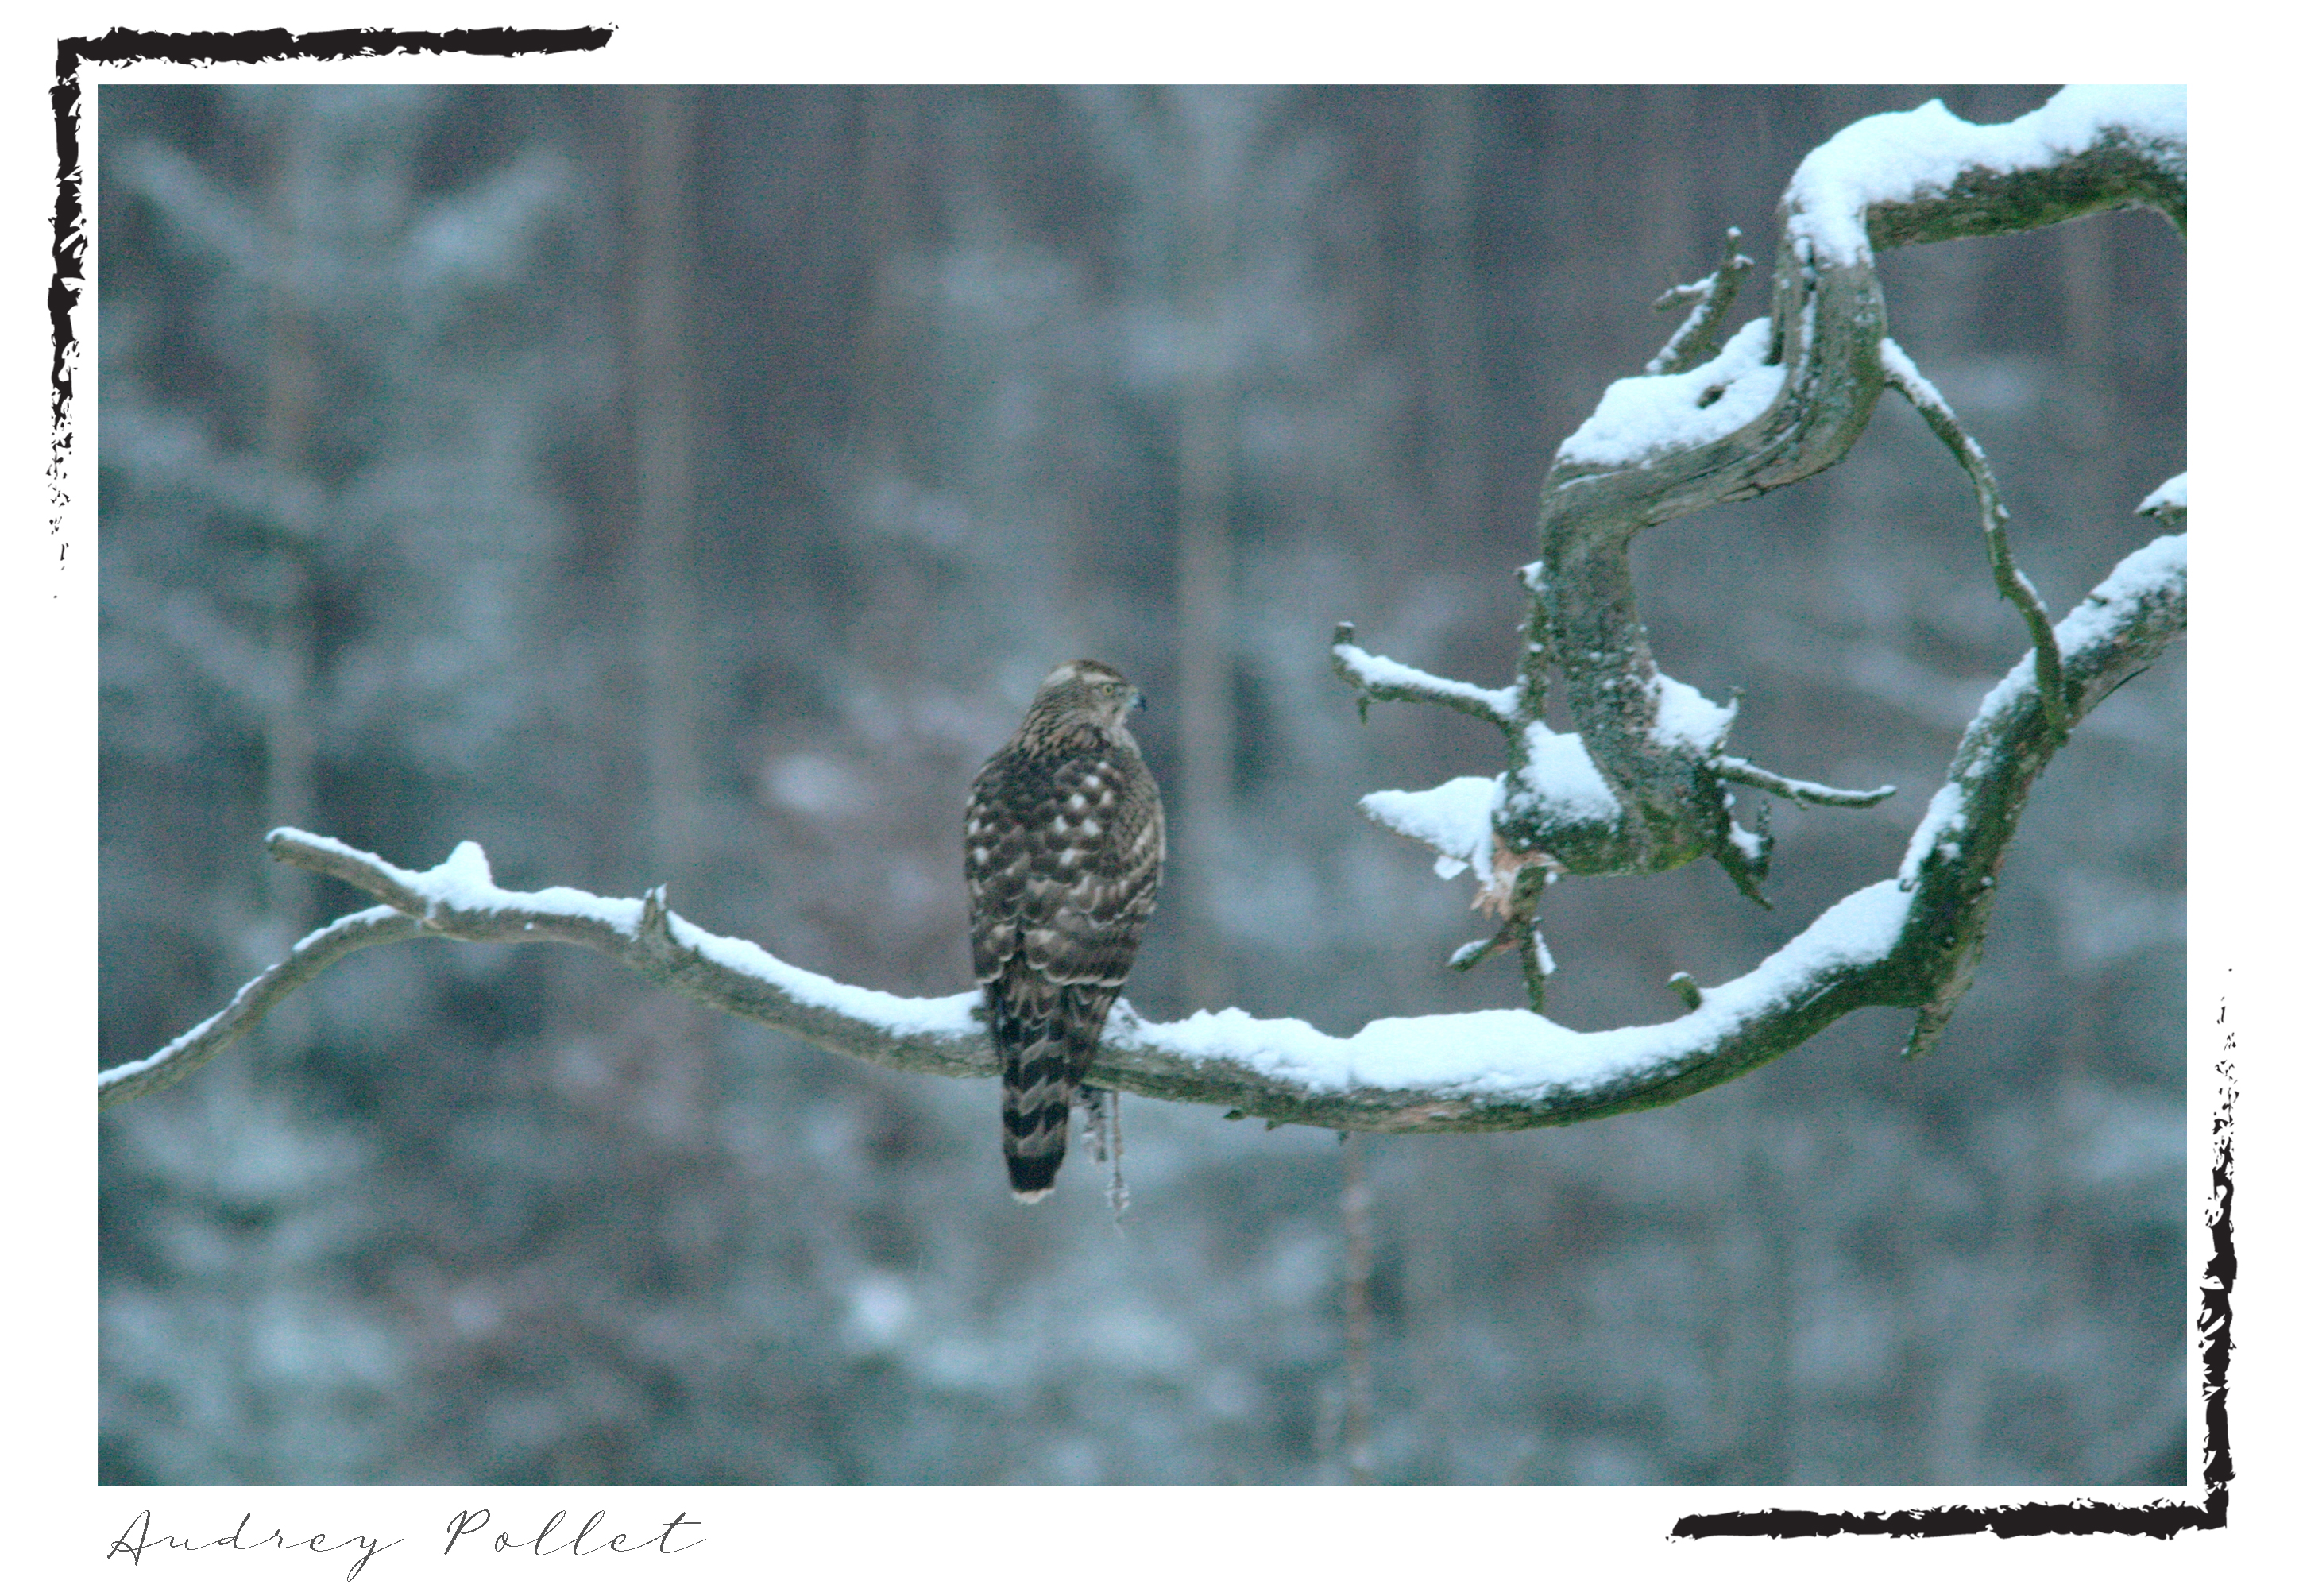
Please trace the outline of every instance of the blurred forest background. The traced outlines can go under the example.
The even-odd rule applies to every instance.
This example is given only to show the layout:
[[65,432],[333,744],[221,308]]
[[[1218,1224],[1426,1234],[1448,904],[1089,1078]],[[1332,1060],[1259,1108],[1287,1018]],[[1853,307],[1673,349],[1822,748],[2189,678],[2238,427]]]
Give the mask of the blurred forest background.
[[[634,894],[660,880],[686,916],[846,981],[927,995],[968,985],[957,839],[964,787],[1055,661],[1100,656],[1147,688],[1140,736],[1175,819],[1167,894],[1128,994],[1152,1018],[1231,1002],[1346,1034],[1379,1015],[1522,1004],[1506,967],[1452,975],[1469,889],[1353,810],[1359,794],[1498,769],[1500,740],[1458,715],[1380,705],[1363,727],[1324,651],[1337,619],[1375,652],[1492,685],[1510,676],[1539,487],[1557,442],[1667,337],[1654,296],[1712,268],[1730,224],[1768,270],[1778,195],[1801,156],[1855,119],[1931,99],[1986,122],[2042,104],[2047,88],[104,87],[99,96],[103,1064],[149,1054],[355,894],[264,860],[264,830],[293,823],[420,869],[476,838],[505,884]],[[1332,1134],[1129,1099],[1124,1225],[1080,1160],[1049,1206],[1006,1198],[991,1082],[901,1076],[693,1007],[574,949],[423,943],[356,954],[195,1079],[102,1122],[102,1479],[120,1484],[1327,1483],[1345,1480],[1340,1148]],[[1360,1139],[1372,1205],[1370,1475],[1385,1483],[2118,1484],[2185,1478],[2183,666],[2176,657],[2123,688],[2054,762],[2018,836],[1979,978],[1935,1055],[1901,1058],[1909,1016],[1871,1010],[1750,1077],[1666,1110],[1556,1131]],[[1564,882],[1547,896],[1553,1017],[1585,1029],[1669,1018],[1668,974],[1739,975],[1845,892],[1890,873],[1979,696],[2027,645],[1990,584],[1965,478],[1891,395],[1848,463],[1807,485],[1647,533],[1637,565],[1661,664],[1714,697],[1746,690],[1732,751],[1799,777],[1902,790],[1876,812],[1778,810],[1771,915],[1706,864],[1652,882]],[[2184,265],[2162,219],[2132,213],[1884,258],[1894,331],[1984,442],[2009,496],[2016,551],[2057,615],[2153,531],[2132,506],[2185,464]]]

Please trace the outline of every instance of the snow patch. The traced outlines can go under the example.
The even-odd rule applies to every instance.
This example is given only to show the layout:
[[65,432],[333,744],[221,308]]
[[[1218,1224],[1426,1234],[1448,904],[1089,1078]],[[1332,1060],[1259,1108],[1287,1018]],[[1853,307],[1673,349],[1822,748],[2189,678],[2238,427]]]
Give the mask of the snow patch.
[[1634,376],[1613,382],[1589,418],[1559,446],[1558,461],[1600,466],[1631,466],[1665,452],[1693,449],[1722,438],[1761,416],[1777,396],[1786,375],[1782,367],[1763,363],[1770,341],[1770,320],[1762,317],[1747,323],[1706,364],[1678,374]]
[[1921,866],[1936,850],[1951,859],[1960,852],[1960,845],[1954,837],[1963,829],[1965,794],[1959,782],[1948,781],[1938,790],[1930,801],[1924,818],[1912,835],[1895,883],[1903,891],[1913,889]]
[[1515,716],[1520,701],[1520,688],[1515,684],[1504,688],[1490,689],[1438,676],[1347,644],[1336,644],[1332,653],[1365,685],[1469,699],[1482,702],[1504,720]]
[[2187,564],[2187,540],[2186,533],[2171,533],[2157,538],[2125,557],[2054,630],[2062,658],[2069,658],[2123,626],[2135,605],[2175,588],[2184,594]]
[[1808,242],[1821,263],[1842,266],[1870,258],[1866,215],[1872,206],[1946,192],[1966,170],[1981,169],[2004,173],[2042,168],[2092,145],[2104,129],[2119,127],[2141,142],[2184,146],[2187,129],[2187,91],[2179,86],[2070,86],[2036,111],[2002,125],[1965,123],[1936,99],[1910,112],[1872,116],[1851,125],[1806,156],[1788,186],[1789,237]]
[[1786,1006],[1792,993],[1832,969],[1873,962],[1889,954],[1902,930],[1908,899],[1888,879],[1849,894],[1748,975],[1705,992],[1701,1009],[1664,1023],[1579,1034],[1527,1010],[1515,1010],[1377,1019],[1350,1037],[1333,1037],[1297,1018],[1259,1018],[1234,1009],[1167,1023],[1138,1025],[1132,1040],[1186,1057],[1237,1063],[1311,1093],[1342,1093],[1365,1087],[1429,1093],[1469,1100],[1535,1101],[1556,1090],[1586,1091],[1647,1070],[1662,1070],[1689,1052],[1715,1046],[1752,1018]]
[[906,997],[848,985],[784,962],[748,940],[710,933],[673,913],[668,919],[673,939],[713,960],[778,988],[798,1003],[842,1014],[899,1037],[926,1035],[961,1036],[982,1029],[974,1014],[981,997],[973,989],[937,999]]
[[2135,511],[2137,514],[2146,515],[2162,509],[2177,508],[2184,511],[2187,506],[2187,473],[2182,472],[2166,482],[2141,501]]
[[1706,699],[1697,689],[1656,671],[1651,689],[1656,701],[1655,740],[1706,755],[1722,744],[1737,714],[1737,706],[1719,705]]
[[1473,866],[1481,882],[1490,883],[1493,835],[1491,811],[1498,784],[1495,777],[1461,776],[1433,789],[1420,791],[1385,790],[1364,795],[1357,807],[1371,819],[1398,834],[1423,843],[1438,851],[1435,872],[1447,879],[1458,875],[1465,867]]
[[1521,785],[1534,796],[1545,812],[1558,819],[1605,823],[1619,819],[1620,805],[1587,751],[1580,734],[1558,734],[1541,724],[1528,727],[1526,762],[1520,774]]

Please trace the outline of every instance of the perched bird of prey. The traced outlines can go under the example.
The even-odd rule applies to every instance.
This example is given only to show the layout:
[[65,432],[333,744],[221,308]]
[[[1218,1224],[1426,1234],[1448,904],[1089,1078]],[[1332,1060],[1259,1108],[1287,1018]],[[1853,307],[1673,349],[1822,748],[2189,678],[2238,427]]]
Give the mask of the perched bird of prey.
[[1050,1193],[1065,1152],[1072,1100],[1095,1054],[1108,1013],[1132,967],[1143,927],[1155,905],[1165,854],[1165,820],[1158,786],[1125,722],[1146,700],[1116,669],[1095,661],[1076,660],[1059,665],[1045,678],[1014,737],[989,759],[972,786],[967,810],[965,846],[975,973],[984,991],[994,1047],[1002,1068],[1003,1151],[1017,1201],[1036,1202]]

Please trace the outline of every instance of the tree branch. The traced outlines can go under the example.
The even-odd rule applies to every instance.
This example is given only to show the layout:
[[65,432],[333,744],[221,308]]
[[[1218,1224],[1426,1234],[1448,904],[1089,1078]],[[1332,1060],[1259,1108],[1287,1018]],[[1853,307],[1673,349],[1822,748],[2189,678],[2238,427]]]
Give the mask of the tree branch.
[[1490,690],[1439,677],[1355,646],[1353,625],[1344,622],[1337,625],[1331,650],[1335,673],[1356,691],[1361,719],[1373,702],[1421,702],[1448,708],[1484,719],[1506,729],[1513,727],[1521,699],[1521,685]]
[[302,938],[286,958],[245,984],[226,1008],[145,1059],[103,1071],[98,1075],[99,1109],[108,1109],[183,1080],[245,1036],[282,1000],[353,952],[425,935],[425,927],[388,907],[378,906],[352,913]]
[[[2035,645],[1980,704],[1893,878],[1853,892],[1747,976],[1706,990],[1686,974],[1670,981],[1690,1011],[1664,1024],[1576,1034],[1527,1010],[1381,1019],[1342,1039],[1294,1018],[1258,1019],[1234,1010],[1153,1025],[1120,1002],[1088,1079],[1095,1086],[1228,1108],[1231,1116],[1374,1131],[1508,1130],[1569,1123],[1672,1102],[1761,1066],[1861,1006],[1914,1009],[1911,1052],[1928,1048],[1973,979],[2004,856],[2034,782],[2071,727],[2185,628],[2186,538],[2174,531],[2130,555],[2054,628],[2001,541],[2001,507],[1977,447],[1887,339],[1871,246],[1999,231],[2131,204],[2184,216],[2184,106],[2069,89],[2033,115],[1999,128],[1971,129],[1937,106],[1856,124],[1807,158],[1786,195],[1772,316],[1748,324],[1698,367],[1623,380],[1559,450],[1541,498],[1542,560],[1518,573],[1528,597],[1518,681],[1494,690],[1436,677],[1356,648],[1348,626],[1336,632],[1333,665],[1365,708],[1374,699],[1434,703],[1496,723],[1511,744],[1508,769],[1423,794],[1381,794],[1386,816],[1479,869],[1481,901],[1502,910],[1508,929],[1456,958],[1519,945],[1535,1003],[1548,962],[1533,914],[1547,872],[1643,874],[1713,855],[1755,896],[1770,840],[1732,820],[1727,783],[1805,802],[1858,806],[1883,799],[1774,775],[1721,752],[1733,713],[1657,670],[1638,619],[1625,552],[1632,536],[1690,511],[1770,491],[1834,465],[1858,438],[1888,381],[1907,391],[1975,481],[1999,583],[2029,618]],[[421,935],[584,945],[698,1001],[862,1060],[960,1077],[996,1073],[974,992],[917,1000],[845,985],[672,914],[660,886],[639,900],[497,888],[476,843],[419,873],[314,834],[282,829],[268,839],[275,858],[354,884],[381,903],[315,933],[208,1020],[152,1057],[99,1075],[102,1107],[183,1079],[246,1032],[270,1007],[350,951]],[[1540,721],[1550,661],[1562,672],[1577,735],[1556,734]],[[2140,505],[2170,528],[2185,523],[2184,476]]]
[[2004,530],[2010,518],[1984,453],[1958,420],[1948,403],[1897,343],[1887,337],[1879,346],[1888,383],[1911,403],[1964,470],[1974,487],[1991,571],[2000,594],[2013,603],[2031,637],[2042,705],[2056,736],[2065,737],[2067,722],[2062,667],[2051,622],[2035,586],[2013,561]]
[[[1855,891],[1748,975],[1710,990],[1673,981],[1694,1010],[1665,1024],[1579,1034],[1523,1010],[1381,1019],[1344,1039],[1294,1018],[1256,1018],[1234,1010],[1157,1025],[1118,1005],[1089,1082],[1133,1093],[1226,1107],[1232,1117],[1379,1132],[1506,1130],[1565,1124],[1671,1102],[1759,1067],[1859,1007],[1881,1004],[1921,1010],[1913,1047],[1927,1044],[1971,977],[1993,902],[1995,875],[2031,786],[2056,747],[2038,698],[2031,658],[2016,665],[1985,701],[1909,849],[1899,877]],[[711,934],[668,910],[661,887],[639,899],[604,898],[566,886],[524,893],[495,886],[478,845],[466,841],[434,870],[412,872],[324,836],[283,828],[268,839],[275,859],[350,883],[382,902],[307,937],[286,960],[244,987],[227,1009],[150,1058],[99,1075],[99,1105],[106,1108],[184,1078],[247,1032],[279,999],[353,950],[427,935],[476,942],[560,942],[606,954],[670,990],[857,1059],[912,1072],[986,1077],[997,1070],[972,991],[936,999],[906,998],[850,985],[782,962],[748,941]],[[2076,719],[2160,653],[2185,626],[2186,540],[2171,534],[2132,554],[2057,628]]]
[[1801,808],[1808,804],[1838,807],[1868,808],[1896,794],[1897,789],[1890,786],[1868,790],[1847,790],[1777,775],[1735,756],[1720,756],[1713,762],[1717,774],[1725,780],[1759,789],[1790,800]]
[[1727,229],[1725,258],[1711,274],[1693,283],[1671,287],[1656,301],[1654,308],[1662,312],[1689,301],[1695,307],[1645,369],[1647,375],[1672,374],[1706,362],[1719,352],[1723,322],[1743,281],[1755,264],[1751,258],[1738,253],[1742,231],[1736,226]]
[[[1928,1051],[1976,974],[2002,861],[2035,780],[2064,737],[2046,712],[2031,651],[1982,701],[1911,844],[1897,880],[1913,892],[1907,950],[1910,982],[1899,1001],[1920,1010],[1909,1052]],[[2186,628],[2187,538],[2183,532],[2164,535],[2131,554],[2054,628],[2071,724],[2154,660]]]
[[[2068,88],[2034,113],[1996,127],[1965,124],[1938,104],[1854,123],[1806,157],[1784,193],[1771,312],[1717,345],[1710,310],[1732,281],[1733,257],[1712,277],[1663,297],[1700,301],[1693,317],[1641,376],[1614,382],[1593,414],[1560,445],[1540,497],[1541,561],[1528,569],[1527,654],[1508,730],[1510,761],[1492,795],[1493,847],[1551,856],[1567,874],[1649,875],[1713,857],[1743,893],[1760,903],[1771,841],[1735,820],[1728,785],[1749,786],[1802,802],[1859,807],[1888,794],[1851,794],[1762,770],[1722,752],[1732,715],[1659,670],[1640,618],[1627,552],[1634,536],[1692,511],[1766,494],[1833,467],[1863,435],[1885,386],[1899,387],[1963,465],[1978,497],[1992,573],[2028,627],[2047,735],[2062,738],[2076,717],[2057,642],[2038,594],[2011,559],[2002,501],[1981,451],[1913,362],[1888,337],[1876,248],[2048,225],[2099,211],[2144,204],[2184,220],[2186,98],[2180,91]],[[1549,732],[1531,700],[1554,660],[1576,734]],[[1437,694],[1390,694],[1470,707]],[[1412,668],[1382,661],[1399,680]]]

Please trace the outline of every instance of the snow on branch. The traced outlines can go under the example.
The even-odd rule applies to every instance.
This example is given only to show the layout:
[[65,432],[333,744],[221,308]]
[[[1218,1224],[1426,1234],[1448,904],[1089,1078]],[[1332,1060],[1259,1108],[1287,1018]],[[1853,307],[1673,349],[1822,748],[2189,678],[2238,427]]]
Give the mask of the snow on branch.
[[1439,677],[1355,646],[1353,627],[1345,621],[1337,626],[1331,651],[1337,673],[1357,691],[1361,719],[1374,701],[1423,702],[1451,708],[1506,727],[1517,711],[1522,699],[1521,683],[1494,690]]
[[[1748,974],[1710,988],[1681,981],[1692,1010],[1666,1023],[1581,1034],[1523,1010],[1382,1018],[1343,1038],[1295,1018],[1257,1018],[1235,1009],[1157,1024],[1120,1004],[1089,1081],[1102,1087],[1227,1108],[1233,1117],[1373,1131],[1503,1130],[1564,1124],[1670,1102],[1759,1067],[1857,1007],[1883,1004],[1920,1010],[1914,1047],[1936,1034],[1976,965],[1997,870],[2028,792],[2056,746],[2039,707],[2031,656],[2013,669],[1983,703],[1896,877],[1854,891]],[[912,999],[855,986],[784,963],[747,940],[710,933],[669,910],[661,887],[639,899],[610,898],[560,885],[527,893],[496,885],[479,845],[465,841],[434,869],[411,871],[330,838],[285,827],[268,838],[275,859],[347,882],[380,901],[306,937],[284,960],[245,985],[225,1010],[153,1055],[97,1076],[102,1108],[179,1081],[247,1033],[275,1003],[351,952],[416,937],[570,943],[618,960],[666,988],[858,1059],[913,1072],[984,1077],[997,1071],[972,992]],[[2079,718],[2180,635],[2185,617],[2186,536],[2169,534],[2131,555],[2056,628],[2073,714]]]
[[1611,383],[1593,413],[1562,445],[1557,459],[1583,466],[1631,466],[1657,454],[1696,448],[1726,437],[1767,412],[1780,394],[1786,373],[1781,366],[1765,359],[1772,344],[1770,321],[1761,318],[1744,325],[1710,361],[1689,370],[1665,370]]
[[1647,375],[1669,375],[1707,362],[1718,353],[1723,323],[1740,286],[1755,262],[1738,251],[1742,231],[1734,226],[1727,229],[1725,258],[1707,277],[1667,289],[1655,303],[1655,310],[1664,312],[1689,302],[1694,308],[1644,370]]
[[1752,787],[1789,799],[1800,808],[1809,804],[1839,807],[1871,807],[1896,794],[1897,789],[1890,786],[1863,790],[1840,789],[1796,778],[1783,777],[1735,756],[1721,756],[1714,762],[1717,773],[1725,780]]
[[[1983,699],[1947,768],[1946,778],[1911,843],[1897,878],[1913,893],[1911,947],[1928,959],[1910,1052],[1921,1052],[1932,1043],[1976,974],[2001,865],[2034,782],[2064,736],[2046,711],[2032,649]],[[2185,630],[2187,548],[2185,532],[2165,534],[2129,554],[2052,630],[2060,660],[2065,710],[2071,726],[2162,653]]]
[[2140,503],[2134,512],[2154,518],[2175,529],[2185,527],[2187,499],[2187,473],[2182,472],[2167,481]]
[[377,906],[348,915],[300,939],[286,957],[243,985],[225,1009],[173,1040],[150,1057],[98,1073],[99,1109],[106,1109],[182,1081],[248,1034],[278,1002],[352,952],[424,935],[426,927],[387,907]]
[[[1541,559],[1517,573],[1528,599],[1517,680],[1498,690],[1449,680],[1357,648],[1347,625],[1336,631],[1332,664],[1365,709],[1374,700],[1439,704],[1496,724],[1510,744],[1506,768],[1419,794],[1373,794],[1366,810],[1478,873],[1477,905],[1502,915],[1504,931],[1454,955],[1458,965],[1507,944],[1521,949],[1531,1010],[1378,1019],[1349,1038],[1233,1010],[1153,1024],[1120,1002],[1089,1081],[1095,1085],[1345,1130],[1502,1130],[1564,1123],[1665,1104],[1759,1067],[1864,1005],[1914,1009],[1912,1052],[1930,1046],[1976,973],[2004,855],[2034,783],[2072,726],[2184,633],[2186,478],[2175,478],[2138,507],[2170,531],[2129,556],[2054,628],[2003,542],[2001,501],[1978,446],[1886,330],[1872,248],[2036,228],[2101,210],[2144,204],[2185,225],[2185,100],[2179,90],[2070,89],[2013,123],[1978,129],[1933,105],[1855,123],[1806,158],[1785,195],[1771,314],[1713,344],[1739,255],[1685,293],[1701,304],[1647,375],[1623,379],[1559,450],[1540,497]],[[1857,442],[1887,385],[1907,395],[1973,480],[1998,586],[2029,617],[2034,645],[1979,705],[1893,877],[1855,891],[1748,974],[1707,989],[1682,972],[1670,981],[1691,1011],[1665,1024],[1577,1034],[1538,1014],[1550,959],[1534,911],[1553,875],[1646,875],[1711,856],[1757,902],[1771,838],[1735,819],[1728,784],[1807,802],[1860,807],[1888,797],[1777,776],[1722,752],[1735,711],[1659,671],[1639,619],[1626,550],[1632,536],[1690,511],[1773,491],[1831,467]],[[419,936],[583,945],[701,1002],[869,1062],[957,1076],[995,1073],[975,993],[915,1000],[855,987],[784,963],[750,942],[707,932],[669,911],[664,888],[631,901],[558,887],[526,894],[495,886],[477,844],[465,842],[437,869],[412,872],[324,836],[283,829],[269,838],[275,858],[352,883],[380,903],[310,935],[212,1018],[153,1056],[98,1076],[103,1106],[181,1079],[241,1036],[276,1002],[353,950]],[[1562,677],[1576,734],[1557,734],[1541,720],[1550,671]]]
[[523,893],[498,887],[481,846],[467,840],[430,871],[411,871],[331,838],[285,827],[266,840],[274,859],[344,881],[379,900],[380,907],[349,916],[305,939],[281,962],[244,987],[228,1009],[145,1060],[104,1071],[99,1077],[99,1106],[110,1106],[181,1078],[243,1035],[276,1003],[354,948],[429,935],[469,942],[559,942],[581,946],[616,959],[664,985],[731,1013],[784,1029],[852,1056],[935,1074],[994,1074],[986,1037],[972,1016],[975,993],[937,1000],[903,998],[841,983],[783,962],[748,941],[708,933],[668,910],[667,889],[659,886],[641,899],[607,898],[567,886]]
[[1896,341],[1887,337],[1879,342],[1885,380],[1908,400],[1970,477],[1977,498],[1990,569],[2000,594],[2017,608],[2034,644],[2042,704],[2056,735],[2065,736],[2067,725],[2061,664],[2050,621],[2038,592],[2013,560],[2005,528],[2010,517],[1983,451],[1958,420],[1949,404]]
[[1807,155],[1792,179],[1784,201],[1791,237],[1806,241],[1822,265],[1851,265],[1869,262],[1871,249],[2024,230],[2106,209],[2141,206],[2160,210],[2184,231],[2187,110],[2184,88],[2177,86],[2071,86],[2036,111],[2002,125],[1965,123],[1936,99],[1910,112],[1869,117],[1845,129]]
[[[1499,896],[1498,866],[1487,880],[1484,858],[1543,858],[1565,875],[1649,875],[1710,857],[1757,903],[1772,852],[1762,802],[1751,823],[1734,812],[1733,786],[1804,803],[1861,808],[1891,796],[1889,789],[1848,791],[1762,769],[1723,751],[1733,712],[1661,671],[1639,618],[1628,549],[1633,538],[1688,513],[1775,491],[1833,467],[1859,441],[1886,387],[1904,393],[1964,470],[1978,500],[1988,562],[1999,592],[2020,611],[2033,648],[2028,669],[2047,741],[2062,738],[2081,712],[2048,611],[2010,553],[2004,502],[1982,450],[1908,353],[1890,339],[1873,252],[1882,247],[2042,227],[2099,211],[2145,205],[2184,222],[2186,114],[2183,90],[2066,88],[2037,112],[1996,127],[1966,124],[1938,104],[1855,122],[1806,156],[1784,194],[1769,310],[1720,342],[1722,305],[1745,268],[1733,234],[1715,273],[1662,295],[1663,306],[1693,301],[1694,313],[1643,373],[1612,382],[1591,414],[1560,444],[1540,497],[1540,561],[1527,568],[1526,650],[1513,714],[1471,702],[1478,688],[1423,686],[1411,667],[1382,659],[1378,677],[1337,636],[1336,668],[1360,695],[1443,703],[1501,723],[1509,741],[1508,767],[1491,786],[1492,841],[1481,850],[1462,850],[1458,781],[1422,794],[1373,794],[1362,806],[1378,820],[1479,868],[1481,905]],[[1550,671],[1560,678],[1575,734],[1560,736],[1540,722]],[[1524,942],[1536,888],[1520,873],[1506,897],[1513,934]],[[2169,528],[2184,525],[2184,478],[2142,506]],[[1541,976],[1528,960],[1527,990],[1539,1007]]]
[[1492,882],[1493,835],[1491,814],[1498,781],[1490,777],[1463,776],[1427,791],[1382,790],[1361,797],[1358,808],[1369,818],[1398,834],[1432,847],[1437,852],[1436,874],[1450,879],[1465,868],[1473,866],[1481,883]]

